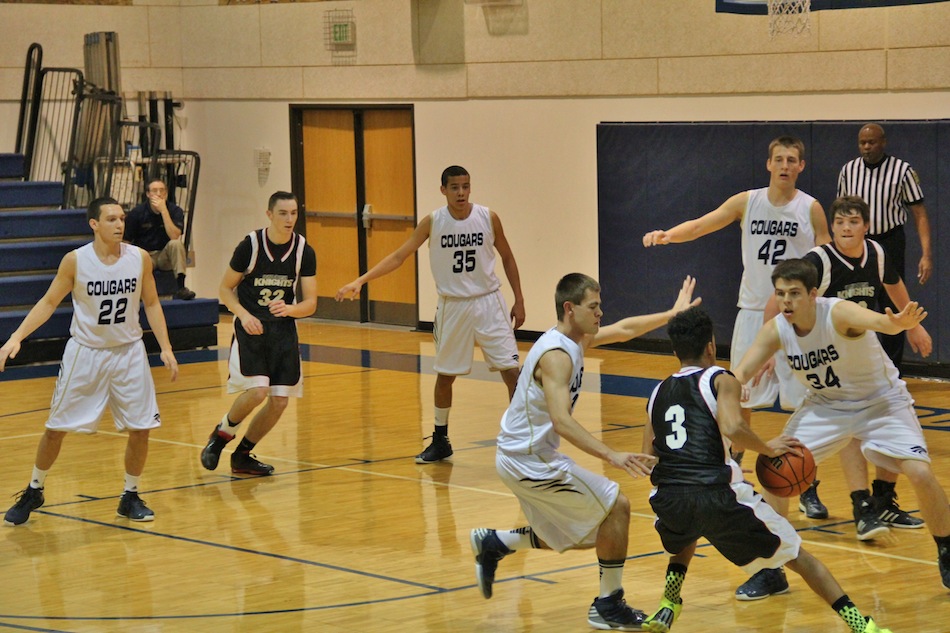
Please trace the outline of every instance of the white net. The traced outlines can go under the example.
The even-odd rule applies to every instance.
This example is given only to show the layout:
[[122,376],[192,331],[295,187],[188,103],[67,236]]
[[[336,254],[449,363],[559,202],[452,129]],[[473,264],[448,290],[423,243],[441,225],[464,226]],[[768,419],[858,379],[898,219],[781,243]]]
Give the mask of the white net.
[[810,0],[768,0],[769,29],[770,37],[783,34],[800,34],[806,31],[810,31]]

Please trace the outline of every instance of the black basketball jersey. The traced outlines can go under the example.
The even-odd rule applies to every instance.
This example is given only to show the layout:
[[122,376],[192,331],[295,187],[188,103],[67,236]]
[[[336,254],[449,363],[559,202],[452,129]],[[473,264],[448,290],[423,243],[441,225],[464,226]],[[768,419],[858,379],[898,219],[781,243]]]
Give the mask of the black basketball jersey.
[[276,244],[266,239],[266,229],[259,229],[249,234],[235,249],[230,265],[233,270],[245,273],[237,288],[237,296],[242,306],[260,320],[274,321],[280,319],[269,312],[268,306],[271,301],[282,300],[289,305],[295,303],[295,286],[298,278],[316,275],[316,254],[303,237],[295,233],[287,244]]
[[835,297],[848,300],[873,310],[882,311],[878,302],[887,295],[883,284],[896,284],[900,279],[898,273],[894,270],[882,247],[878,243],[871,240],[865,240],[864,255],[860,258],[847,257],[837,250],[832,243],[817,246],[803,257],[814,264],[818,270],[818,295],[826,297]]
[[651,480],[654,485],[670,484],[698,485],[730,484],[733,472],[728,462],[727,441],[722,436],[717,420],[717,391],[714,384],[715,376],[727,370],[717,366],[707,368],[685,367],[659,384],[652,393],[647,408],[654,434],[653,448],[658,461],[652,472]]

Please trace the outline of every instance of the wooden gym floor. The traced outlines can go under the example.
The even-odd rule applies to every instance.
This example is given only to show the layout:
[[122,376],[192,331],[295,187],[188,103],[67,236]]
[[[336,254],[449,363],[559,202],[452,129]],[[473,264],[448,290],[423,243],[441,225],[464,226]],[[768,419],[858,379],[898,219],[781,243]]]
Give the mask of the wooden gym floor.
[[[233,400],[226,392],[228,323],[220,327],[221,350],[183,353],[180,381],[170,384],[163,368],[153,369],[164,425],[152,435],[141,495],[156,512],[154,523],[138,524],[114,516],[122,486],[124,441],[106,415],[96,436],[70,436],[46,483],[46,503],[25,525],[0,530],[0,630],[92,632],[278,632],[311,631],[552,632],[589,630],[585,614],[599,586],[594,552],[520,552],[501,561],[492,600],[484,600],[475,586],[468,531],[477,526],[508,528],[524,525],[518,505],[494,472],[494,439],[507,398],[500,379],[486,370],[477,353],[474,373],[457,381],[450,425],[455,454],[450,464],[418,465],[413,462],[432,426],[433,348],[430,335],[403,330],[302,321],[306,397],[292,402],[279,424],[255,452],[277,468],[274,477],[232,478],[225,455],[216,473],[203,470],[197,458],[206,438]],[[950,594],[939,582],[934,544],[927,529],[897,531],[873,543],[857,542],[837,459],[822,464],[820,494],[832,513],[827,521],[809,521],[793,507],[791,518],[809,549],[826,563],[858,606],[895,633],[944,633],[950,629]],[[732,597],[745,575],[706,545],[692,564],[683,592],[685,608],[674,628],[677,633],[846,632],[846,626],[790,571],[791,593],[744,604]],[[576,416],[587,428],[617,448],[639,451],[646,399],[653,385],[678,367],[671,356],[597,350],[589,354]],[[28,480],[55,379],[26,368],[3,373],[0,406],[0,479],[8,507]],[[624,582],[628,603],[651,613],[660,599],[667,560],[653,528],[646,480],[634,480],[569,447],[565,449],[584,465],[619,481],[632,504],[630,548]],[[945,383],[910,380],[939,480],[950,489],[950,393]],[[767,438],[780,430],[786,414],[760,411],[753,422]],[[898,485],[902,508],[916,510],[918,502],[904,478]]]

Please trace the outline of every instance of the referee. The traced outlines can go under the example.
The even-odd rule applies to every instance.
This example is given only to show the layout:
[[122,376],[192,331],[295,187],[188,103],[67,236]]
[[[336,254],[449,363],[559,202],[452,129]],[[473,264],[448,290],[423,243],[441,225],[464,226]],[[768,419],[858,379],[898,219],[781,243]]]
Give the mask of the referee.
[[[858,137],[858,145],[861,156],[845,164],[840,171],[836,196],[853,195],[862,197],[870,206],[870,230],[868,236],[882,246],[901,278],[905,278],[905,254],[906,240],[904,228],[908,208],[912,211],[921,244],[922,255],[918,265],[917,280],[922,286],[930,277],[933,269],[930,226],[917,173],[907,162],[885,153],[887,140],[884,130],[879,124],[869,123],[861,127]],[[880,335],[882,346],[900,371],[905,338],[903,333],[897,335]],[[898,311],[886,294],[881,294],[880,309],[888,307]]]

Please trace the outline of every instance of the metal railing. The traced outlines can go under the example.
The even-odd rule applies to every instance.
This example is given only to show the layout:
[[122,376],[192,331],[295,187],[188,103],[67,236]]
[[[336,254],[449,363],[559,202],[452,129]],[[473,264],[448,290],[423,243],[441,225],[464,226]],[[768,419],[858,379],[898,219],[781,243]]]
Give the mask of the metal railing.
[[24,155],[24,180],[28,179],[35,127],[36,115],[35,111],[39,96],[40,77],[43,54],[41,44],[34,43],[29,46],[26,58],[15,144],[15,152]]

